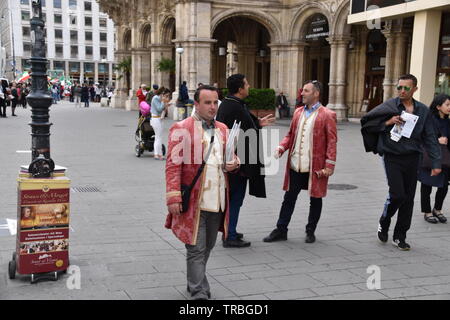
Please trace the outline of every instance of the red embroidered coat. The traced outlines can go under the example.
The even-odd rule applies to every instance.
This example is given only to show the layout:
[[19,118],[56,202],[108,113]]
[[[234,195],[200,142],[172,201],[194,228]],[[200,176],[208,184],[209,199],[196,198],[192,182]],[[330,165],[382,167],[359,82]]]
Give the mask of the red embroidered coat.
[[[182,202],[180,189],[180,185],[190,185],[192,182],[201,164],[206,142],[203,142],[203,129],[200,121],[196,121],[191,117],[179,122],[175,123],[170,129],[169,133],[168,152],[166,163],[166,199],[167,205]],[[202,195],[205,176],[204,170],[191,192],[189,207],[188,211],[180,215],[173,215],[168,213],[166,220],[165,227],[172,230],[176,237],[185,244],[195,245],[197,241],[197,236],[200,217],[200,200]],[[225,172],[226,188],[226,211],[224,215],[224,220],[219,230],[223,232],[226,239],[229,213],[229,193],[228,176]],[[225,155],[225,150],[228,128],[221,122],[215,121],[216,128],[220,129],[221,144],[223,145],[223,155]]]
[[[337,140],[337,122],[336,113],[321,105],[315,112],[318,112],[312,129],[310,154],[310,164],[308,190],[311,197],[318,198],[325,197],[327,192],[328,178],[326,177],[318,178],[315,172],[325,168],[329,168],[334,170],[336,158]],[[282,155],[286,150],[290,150],[286,167],[285,176],[283,188],[286,192],[289,188],[289,175],[292,152],[295,146],[297,135],[299,121],[302,116],[305,107],[303,106],[296,109],[291,123],[289,132],[281,142],[279,148]]]

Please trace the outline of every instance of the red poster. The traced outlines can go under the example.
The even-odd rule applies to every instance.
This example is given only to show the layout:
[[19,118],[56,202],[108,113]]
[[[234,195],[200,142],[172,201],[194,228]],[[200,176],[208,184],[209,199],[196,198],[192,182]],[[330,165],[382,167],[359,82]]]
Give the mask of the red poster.
[[19,185],[18,227],[17,250],[17,270],[19,274],[25,274],[51,272],[66,270],[69,265],[68,246],[69,248],[69,221],[70,211],[69,200],[70,190],[68,185],[69,181],[68,178],[65,188],[61,188],[61,180],[53,185],[51,180],[40,183],[27,178],[25,190],[21,190],[21,185]]

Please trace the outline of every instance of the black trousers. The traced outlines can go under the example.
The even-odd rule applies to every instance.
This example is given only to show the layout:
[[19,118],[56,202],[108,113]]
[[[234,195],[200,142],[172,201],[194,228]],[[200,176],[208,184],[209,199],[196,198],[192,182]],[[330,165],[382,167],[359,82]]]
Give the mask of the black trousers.
[[[427,185],[423,183],[421,183],[421,211],[424,213],[430,213],[432,212],[431,208],[431,204],[430,197],[432,190],[432,186]],[[435,196],[435,200],[434,209],[439,210],[439,211],[442,209],[443,203],[448,192],[448,184],[447,177],[444,182],[444,186],[439,188],[437,188],[437,191]]]
[[417,173],[419,161],[419,154],[399,155],[385,154],[384,159],[385,169],[389,187],[389,196],[385,204],[383,213],[379,221],[383,231],[389,230],[391,219],[398,210],[397,222],[394,230],[393,239],[406,240],[406,234],[410,227],[414,204],[414,200],[417,183]]
[[[290,180],[289,191],[286,191],[280,211],[279,218],[277,224],[277,228],[283,231],[287,231],[292,215],[294,211],[297,198],[301,190],[307,190],[308,188],[309,173],[299,173],[291,169],[290,172]],[[306,233],[313,234],[315,231],[321,215],[322,207],[322,198],[316,198],[310,197],[310,205],[308,223],[306,226]]]

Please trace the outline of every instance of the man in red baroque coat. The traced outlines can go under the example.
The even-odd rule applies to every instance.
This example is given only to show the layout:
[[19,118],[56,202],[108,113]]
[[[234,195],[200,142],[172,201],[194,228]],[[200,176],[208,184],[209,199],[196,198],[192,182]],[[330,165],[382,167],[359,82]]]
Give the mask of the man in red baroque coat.
[[316,240],[314,233],[321,215],[322,207],[322,198],[326,196],[327,191],[328,179],[334,172],[337,143],[336,113],[320,104],[320,96],[323,91],[323,85],[317,81],[308,81],[303,88],[302,95],[304,106],[300,107],[295,111],[289,132],[282,141],[275,152],[275,158],[280,157],[287,149],[289,152],[283,188],[286,192],[282,204],[276,229],[272,231],[270,235],[263,239],[264,242],[287,240],[288,225],[294,210],[297,198],[301,190],[308,190],[310,197],[310,208],[308,220],[306,227],[306,243],[312,243]]
[[[214,120],[218,107],[218,93],[215,87],[203,86],[198,88],[194,96],[196,110],[193,116],[174,124],[169,131],[169,139],[168,155],[166,165],[166,199],[169,212],[166,221],[166,228],[171,229],[177,238],[185,244],[187,251],[187,289],[193,300],[205,300],[211,297],[210,289],[206,274],[206,266],[210,253],[216,242],[217,235],[219,230],[226,234],[227,230],[229,211],[229,199],[228,172],[236,170],[239,166],[239,161],[237,157],[231,162],[224,161],[228,130],[226,125]],[[193,187],[190,196],[189,206],[186,212],[182,213],[182,204],[181,185],[190,186],[203,162],[207,157],[206,164],[199,178]]]

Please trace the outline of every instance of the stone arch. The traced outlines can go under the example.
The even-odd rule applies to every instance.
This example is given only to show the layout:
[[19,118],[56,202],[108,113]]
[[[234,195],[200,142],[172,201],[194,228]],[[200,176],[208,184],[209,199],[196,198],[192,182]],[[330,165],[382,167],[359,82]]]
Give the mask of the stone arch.
[[141,48],[148,48],[152,41],[151,37],[151,33],[152,29],[150,24],[149,23],[145,23],[140,27],[139,34],[139,42],[138,42]]
[[166,16],[163,20],[161,25],[160,38],[161,44],[172,45],[173,33],[174,30],[176,30],[175,28],[176,22],[175,17],[171,16]]
[[349,14],[350,4],[350,0],[347,0],[342,3],[336,11],[334,15],[335,18],[330,29],[330,34],[337,35],[350,35],[352,30],[351,25],[347,24],[347,19]]
[[122,39],[123,50],[125,51],[129,51],[131,50],[132,40],[132,36],[131,29],[128,28],[124,30]]
[[294,16],[292,20],[293,21],[289,29],[288,38],[289,41],[297,40],[304,41],[306,33],[307,24],[306,22],[315,14],[320,14],[326,17],[329,25],[331,27],[332,18],[328,8],[320,3],[315,2],[313,3],[309,3],[301,7],[298,11]]
[[260,10],[254,10],[254,11],[238,9],[230,9],[222,12],[218,14],[212,19],[211,23],[211,27],[210,36],[213,37],[214,32],[220,23],[232,17],[242,17],[251,19],[256,21],[263,25],[269,32],[272,43],[276,43],[281,42],[282,38],[282,28],[279,22],[272,17],[268,14]]

